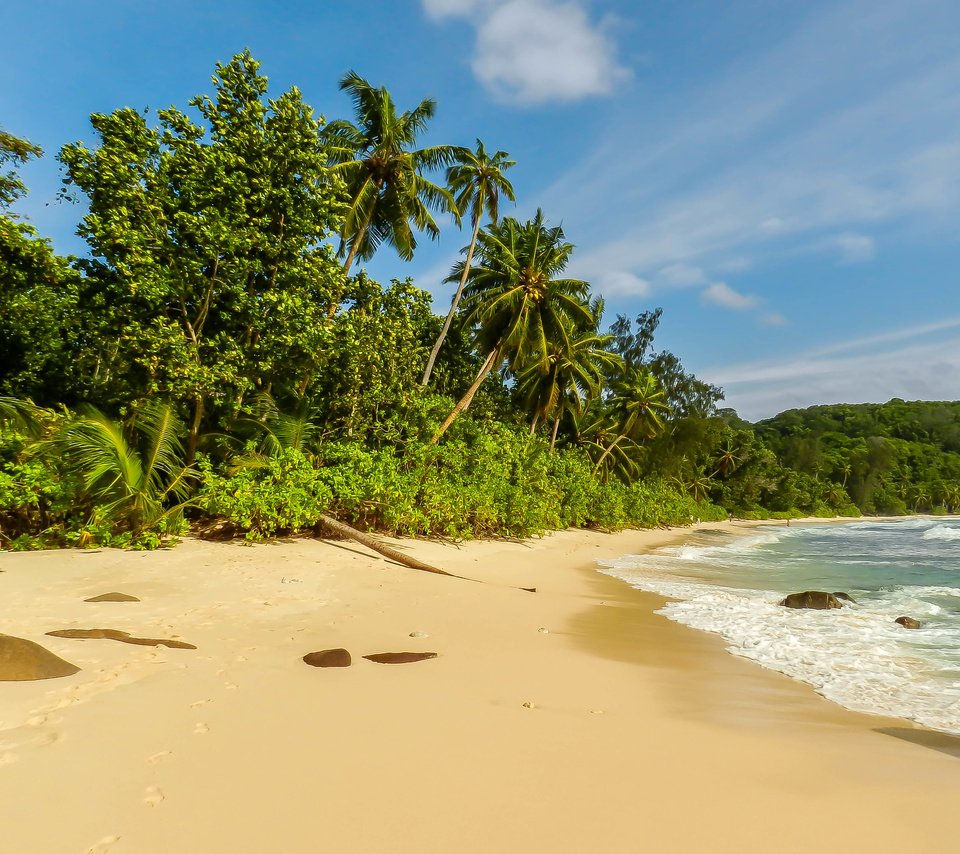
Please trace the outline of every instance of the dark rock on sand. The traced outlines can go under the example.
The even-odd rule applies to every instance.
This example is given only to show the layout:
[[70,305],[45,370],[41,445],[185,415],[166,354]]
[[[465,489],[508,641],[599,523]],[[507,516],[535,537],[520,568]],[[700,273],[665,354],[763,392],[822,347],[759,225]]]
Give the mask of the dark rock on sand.
[[902,616],[897,618],[894,622],[908,629],[917,629],[921,628],[921,623],[917,620],[908,616]]
[[393,664],[410,663],[436,658],[438,654],[434,652],[388,652],[363,656],[363,658],[377,663]]
[[796,609],[816,609],[820,610],[841,608],[842,604],[835,594],[821,591],[806,591],[801,593],[793,593],[784,598],[778,605]]
[[352,659],[350,653],[346,649],[340,648],[333,648],[309,653],[303,656],[303,661],[307,664],[316,667],[349,667],[352,663]]
[[72,675],[79,672],[80,668],[64,660],[40,645],[28,640],[8,635],[0,634],[0,681],[25,681],[55,678]]
[[158,639],[135,637],[126,632],[109,629],[69,629],[46,632],[48,636],[78,639],[109,639],[136,645],[161,646],[180,649],[197,649],[194,645],[185,642],[169,639]]
[[138,602],[142,600],[134,596],[120,592],[109,592],[86,599],[83,601],[92,603],[103,602]]

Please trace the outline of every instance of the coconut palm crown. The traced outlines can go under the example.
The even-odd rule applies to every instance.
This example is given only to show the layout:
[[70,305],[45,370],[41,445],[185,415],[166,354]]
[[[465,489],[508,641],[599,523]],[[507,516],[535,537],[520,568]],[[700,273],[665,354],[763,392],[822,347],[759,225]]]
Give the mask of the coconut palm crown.
[[451,192],[424,177],[422,172],[447,166],[453,162],[457,147],[445,145],[416,149],[417,137],[424,131],[436,108],[435,100],[425,98],[416,108],[398,115],[391,95],[385,87],[376,88],[351,70],[340,81],[340,89],[350,95],[357,121],[337,120],[327,125],[323,135],[334,173],[342,178],[346,185],[349,203],[341,233],[341,254],[347,254],[343,271],[348,272],[355,259],[368,260],[384,241],[392,245],[403,260],[411,260],[417,245],[414,230],[424,231],[434,238],[439,237],[439,229],[430,211],[450,212],[460,221]]

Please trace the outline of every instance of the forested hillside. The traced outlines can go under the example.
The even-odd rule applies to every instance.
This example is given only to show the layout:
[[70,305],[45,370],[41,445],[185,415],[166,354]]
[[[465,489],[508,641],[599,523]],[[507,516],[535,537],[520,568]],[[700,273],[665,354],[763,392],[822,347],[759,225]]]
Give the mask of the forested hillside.
[[[75,201],[86,255],[61,258],[35,228],[16,217],[15,202],[25,191],[15,167],[43,152],[21,138],[0,132],[0,137],[0,304],[0,548],[99,544],[153,546],[191,527],[259,537],[322,526],[324,517],[390,533],[460,537],[530,534],[568,526],[623,527],[686,523],[696,518],[954,509],[960,439],[956,404],[891,404],[881,407],[824,407],[788,413],[754,427],[718,407],[723,392],[687,373],[677,355],[654,348],[660,310],[609,320],[589,283],[564,275],[575,247],[541,210],[527,222],[510,216],[512,159],[482,144],[417,146],[436,108],[430,99],[402,112],[388,92],[349,72],[339,83],[353,103],[354,117],[327,122],[313,113],[296,88],[272,96],[258,63],[247,52],[216,68],[213,93],[189,100],[189,112],[128,108],[90,116],[95,144],[69,143],[60,150],[66,204]],[[464,248],[448,279],[452,296],[446,318],[433,313],[430,294],[402,275],[402,264],[448,220],[462,227]],[[362,264],[379,251],[395,257],[399,275],[386,286],[369,278]]]

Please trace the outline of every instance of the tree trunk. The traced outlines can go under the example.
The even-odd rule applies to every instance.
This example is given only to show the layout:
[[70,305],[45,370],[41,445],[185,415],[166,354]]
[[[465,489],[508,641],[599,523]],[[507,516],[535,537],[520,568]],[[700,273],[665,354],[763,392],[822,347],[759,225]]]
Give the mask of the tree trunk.
[[622,439],[626,437],[626,434],[621,434],[606,448],[594,467],[593,471],[594,475],[598,472],[602,464]]
[[460,413],[468,407],[478,389],[497,361],[499,351],[495,350],[488,355],[474,382],[448,416],[432,438],[430,444],[435,445]]
[[531,437],[535,434],[536,428],[538,424],[540,412],[535,413],[530,426],[529,434]]
[[422,562],[384,544],[376,538],[358,530],[327,515],[322,515],[321,525],[340,535],[353,540],[388,558],[411,568],[451,577],[463,578]]
[[194,415],[188,436],[185,465],[190,466],[193,464],[199,440],[199,432],[204,410],[204,397],[199,395],[195,398]]
[[470,268],[479,230],[480,218],[478,217],[474,225],[472,238],[468,250],[463,273],[444,324],[431,352],[420,384],[426,386],[429,382],[436,359],[451,325],[464,289]]
[[552,430],[549,449],[551,454],[554,452],[560,420],[562,412],[555,417]]

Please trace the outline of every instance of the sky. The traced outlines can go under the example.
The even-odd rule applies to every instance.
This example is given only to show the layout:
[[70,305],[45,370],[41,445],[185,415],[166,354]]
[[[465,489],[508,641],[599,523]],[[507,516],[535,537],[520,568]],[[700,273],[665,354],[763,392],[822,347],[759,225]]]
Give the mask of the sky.
[[[56,200],[61,177],[54,154],[67,142],[94,142],[88,116],[126,106],[156,110],[210,91],[214,65],[249,47],[276,96],[295,84],[315,111],[329,118],[351,118],[350,104],[336,84],[348,69],[391,91],[399,109],[410,109],[426,96],[437,100],[437,114],[422,141],[503,149],[518,163],[509,173],[518,199],[502,213],[527,219],[540,207],[577,248],[568,271],[606,297],[606,322],[661,306],[664,314],[654,346],[676,352],[688,370],[724,388],[727,404],[752,421],[786,409],[823,403],[960,398],[960,5],[953,0],[646,0],[435,0],[164,2],[44,0],[5,8],[0,127],[42,146],[47,154],[21,171],[31,193],[16,209],[61,251],[82,254],[86,247],[74,233],[83,208]],[[441,282],[470,236],[445,219],[439,241],[422,240],[413,262],[402,262],[386,246],[366,267],[380,281],[408,277],[434,294],[437,312],[446,312],[452,288]]]

